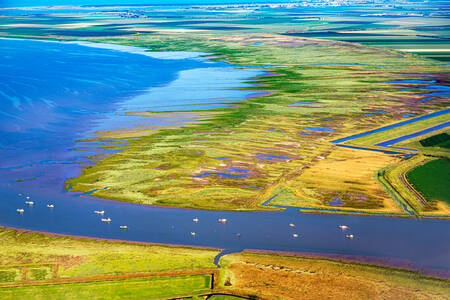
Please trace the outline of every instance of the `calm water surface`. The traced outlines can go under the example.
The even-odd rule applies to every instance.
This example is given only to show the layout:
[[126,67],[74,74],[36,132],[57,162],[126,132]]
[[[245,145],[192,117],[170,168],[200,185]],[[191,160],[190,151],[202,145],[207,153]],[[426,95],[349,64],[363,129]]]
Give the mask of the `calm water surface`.
[[[180,53],[176,56],[153,55],[90,47],[74,44],[0,39],[0,191],[0,225],[67,234],[150,242],[214,247],[231,250],[253,249],[361,256],[380,262],[408,267],[449,276],[450,264],[450,221],[357,216],[301,214],[295,211],[281,212],[218,212],[144,206],[110,201],[67,191],[63,188],[63,181],[78,175],[82,167],[94,162],[87,156],[110,151],[86,148],[87,144],[76,140],[91,136],[95,131],[140,126],[181,124],[188,121],[182,118],[160,119],[124,116],[125,111],[170,110],[170,105],[179,105],[184,108],[194,106],[202,108],[245,100],[247,92],[225,89],[231,87],[245,86],[242,81],[259,73],[253,70],[242,70],[230,65],[202,60],[196,56]],[[93,210],[105,210],[105,216],[113,219],[110,224],[102,223]],[[30,196],[35,203],[33,207],[24,206],[24,196]],[[350,226],[349,232],[342,232],[338,227],[341,223]],[[344,237],[347,233],[355,234],[355,239],[349,240]],[[217,218],[228,218],[227,224],[218,223]],[[25,208],[24,215],[16,214],[17,208]],[[46,203],[55,203],[55,209],[46,208]],[[130,228],[125,231],[119,229],[120,224]],[[194,217],[200,218],[198,223],[191,222]],[[193,238],[189,232],[197,232]]]

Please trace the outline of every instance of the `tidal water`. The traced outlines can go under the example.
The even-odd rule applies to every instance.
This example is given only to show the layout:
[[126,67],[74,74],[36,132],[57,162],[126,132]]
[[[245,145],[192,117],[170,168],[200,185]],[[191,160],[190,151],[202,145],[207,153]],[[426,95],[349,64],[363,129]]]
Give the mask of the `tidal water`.
[[[81,168],[94,162],[91,156],[113,151],[93,149],[78,139],[90,137],[97,131],[126,128],[132,126],[172,125],[190,121],[181,118],[159,119],[125,116],[126,111],[175,110],[174,106],[208,108],[208,105],[227,105],[231,102],[244,101],[250,94],[228,88],[245,86],[246,78],[258,75],[259,71],[239,69],[235,66],[207,61],[189,53],[167,54],[147,54],[138,49],[105,46],[98,48],[78,44],[0,39],[0,225],[65,234],[170,244],[204,246],[226,249],[230,252],[245,249],[283,251],[345,256],[392,265],[402,266],[450,277],[450,221],[342,215],[302,214],[292,210],[284,212],[223,212],[143,206],[106,200],[65,190],[62,182],[79,174]],[[105,216],[113,219],[110,224],[103,223],[93,210],[105,210]],[[35,206],[25,206],[25,196],[30,196]],[[343,232],[337,227],[342,224],[350,226],[349,232]],[[219,217],[229,221],[225,225],[218,222]],[[24,214],[17,214],[16,208],[24,208]],[[345,234],[355,235],[353,240],[346,239]],[[120,230],[119,225],[127,225],[129,230]],[[261,157],[262,159],[284,159],[281,157]],[[52,210],[45,206],[49,203],[56,205]],[[199,218],[199,223],[193,223],[192,218]],[[194,238],[189,232],[196,232]]]

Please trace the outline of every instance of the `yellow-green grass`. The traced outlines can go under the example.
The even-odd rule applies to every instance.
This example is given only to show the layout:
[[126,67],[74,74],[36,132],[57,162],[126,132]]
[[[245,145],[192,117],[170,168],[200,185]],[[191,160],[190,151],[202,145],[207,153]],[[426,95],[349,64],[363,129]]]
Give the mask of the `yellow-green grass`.
[[[22,280],[23,269],[47,269],[46,278],[53,278],[56,266],[56,278],[69,278],[113,274],[192,270],[198,270],[215,268],[213,261],[219,250],[200,249],[126,243],[103,240],[99,241],[82,238],[62,237],[57,238],[33,232],[25,232],[1,228],[0,239],[2,243],[0,250],[0,271],[8,271],[17,275],[7,281]],[[33,279],[27,271],[27,279]]]
[[[272,192],[271,196],[278,195],[269,204],[276,205],[284,205],[308,208],[317,208],[339,210],[350,210],[356,213],[370,212],[403,214],[401,207],[382,189],[377,180],[377,173],[379,169],[388,164],[398,161],[398,158],[371,151],[365,151],[332,146],[330,153],[296,174],[288,175],[281,185],[277,186]],[[332,205],[333,199],[339,198],[342,203],[341,205]]]
[[417,272],[401,270],[390,268],[322,259],[302,257],[262,254],[244,252],[225,256],[220,261],[224,269],[221,275],[221,284],[227,289],[244,292],[269,299],[343,299],[347,300],[354,299],[448,299],[450,295],[450,284],[448,280],[435,279],[424,276]]
[[408,201],[403,198],[403,197],[386,178],[385,174],[386,170],[389,166],[386,168],[384,168],[378,171],[378,173],[377,177],[379,182],[395,201],[397,201],[400,206],[405,210],[405,212],[411,215],[418,215],[418,212],[412,207]]
[[207,275],[192,275],[188,276],[177,276],[156,278],[140,279],[134,279],[115,281],[104,281],[88,283],[79,283],[55,284],[40,286],[28,286],[8,288],[0,288],[0,299],[16,300],[23,299],[31,299],[35,300],[42,299],[84,299],[88,300],[101,299],[163,299],[195,295],[205,293],[210,291],[211,283],[211,276]]

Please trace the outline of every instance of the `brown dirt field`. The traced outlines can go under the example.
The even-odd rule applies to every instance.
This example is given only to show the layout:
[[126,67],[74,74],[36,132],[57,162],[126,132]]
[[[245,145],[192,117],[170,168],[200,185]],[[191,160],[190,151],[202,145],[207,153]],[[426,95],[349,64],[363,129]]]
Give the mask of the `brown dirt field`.
[[251,293],[272,299],[341,299],[345,300],[356,299],[449,299],[450,291],[448,281],[439,281],[433,282],[433,279],[422,279],[418,274],[404,272],[392,271],[375,267],[360,266],[322,260],[297,259],[284,257],[245,254],[243,255],[234,255],[231,262],[227,267],[227,274],[223,275],[223,280],[229,280],[232,284],[229,288]]

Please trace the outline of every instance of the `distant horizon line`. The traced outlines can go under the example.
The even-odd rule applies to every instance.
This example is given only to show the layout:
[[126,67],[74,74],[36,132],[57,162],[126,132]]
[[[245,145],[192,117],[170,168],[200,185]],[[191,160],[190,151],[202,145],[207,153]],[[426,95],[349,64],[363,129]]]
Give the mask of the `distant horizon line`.
[[[264,0],[260,1],[242,0],[206,0],[198,1],[172,0],[171,3],[166,3],[169,1],[159,0],[101,0],[95,1],[83,0],[78,0],[66,1],[63,3],[57,0],[10,0],[2,1],[0,0],[0,8],[10,8],[33,7],[49,6],[60,7],[69,6],[92,7],[124,6],[155,6],[153,5],[164,6],[189,5],[213,5],[236,4],[261,4],[284,3],[296,3],[319,2],[316,0],[303,1],[295,0]],[[99,3],[95,4],[95,2]]]

